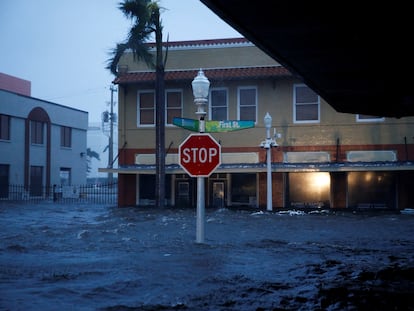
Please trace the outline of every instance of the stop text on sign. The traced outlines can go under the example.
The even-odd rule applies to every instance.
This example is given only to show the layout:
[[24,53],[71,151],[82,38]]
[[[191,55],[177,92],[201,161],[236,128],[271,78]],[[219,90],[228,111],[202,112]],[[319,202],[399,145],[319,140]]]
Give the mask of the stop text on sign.
[[179,164],[191,177],[207,177],[221,164],[221,146],[209,133],[201,133],[197,134],[191,134],[179,145]]
[[187,163],[212,163],[215,157],[217,156],[218,152],[217,148],[210,148],[200,147],[202,148],[197,147],[194,147],[190,148],[183,148],[182,153],[182,162]]

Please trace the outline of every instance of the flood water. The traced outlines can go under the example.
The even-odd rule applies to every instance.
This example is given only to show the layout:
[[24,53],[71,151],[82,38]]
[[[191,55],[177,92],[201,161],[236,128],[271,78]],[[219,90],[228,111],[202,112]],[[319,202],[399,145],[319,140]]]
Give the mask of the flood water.
[[414,310],[412,295],[414,288],[414,215],[388,212],[371,212],[321,211],[304,213],[295,211],[267,212],[252,210],[206,209],[205,243],[196,243],[196,211],[192,209],[125,208],[97,205],[13,204],[0,202],[0,310]]

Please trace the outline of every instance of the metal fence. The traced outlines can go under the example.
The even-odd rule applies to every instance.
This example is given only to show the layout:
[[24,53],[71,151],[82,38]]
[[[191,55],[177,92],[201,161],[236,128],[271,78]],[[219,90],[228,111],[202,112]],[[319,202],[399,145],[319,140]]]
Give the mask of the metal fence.
[[23,185],[13,185],[2,186],[0,193],[0,201],[26,202],[38,202],[49,201],[57,203],[86,203],[109,204],[117,204],[117,192],[118,190],[117,183],[110,183],[112,184],[90,185],[77,185],[63,186],[59,185],[36,187],[26,187]]

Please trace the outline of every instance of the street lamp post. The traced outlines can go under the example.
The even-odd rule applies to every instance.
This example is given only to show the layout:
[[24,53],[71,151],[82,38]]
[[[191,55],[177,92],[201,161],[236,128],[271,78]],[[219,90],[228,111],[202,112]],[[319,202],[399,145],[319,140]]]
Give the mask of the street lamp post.
[[[272,124],[272,118],[268,112],[267,112],[264,118],[264,122],[266,130],[266,138],[265,140],[261,142],[260,146],[265,149],[266,149],[267,182],[267,211],[272,211],[272,181],[271,158],[271,148],[277,146],[278,146],[275,140],[275,139],[270,136],[270,131]],[[276,132],[274,136],[275,138],[276,136]]]
[[[192,87],[194,99],[194,102],[197,108],[196,114],[199,119],[199,133],[205,133],[205,120],[206,110],[205,110],[208,100],[209,89],[210,83],[201,68],[197,75],[192,82]],[[204,177],[197,176],[197,202],[196,243],[203,243],[205,234],[205,182]]]

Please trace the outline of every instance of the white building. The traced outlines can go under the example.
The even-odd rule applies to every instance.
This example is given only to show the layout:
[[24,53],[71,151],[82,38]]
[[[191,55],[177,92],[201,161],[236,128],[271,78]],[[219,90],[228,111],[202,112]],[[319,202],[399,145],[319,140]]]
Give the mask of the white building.
[[7,197],[9,185],[24,185],[29,194],[36,196],[41,194],[52,185],[80,185],[86,183],[87,163],[87,138],[88,116],[87,112],[24,95],[0,89],[0,196]]

